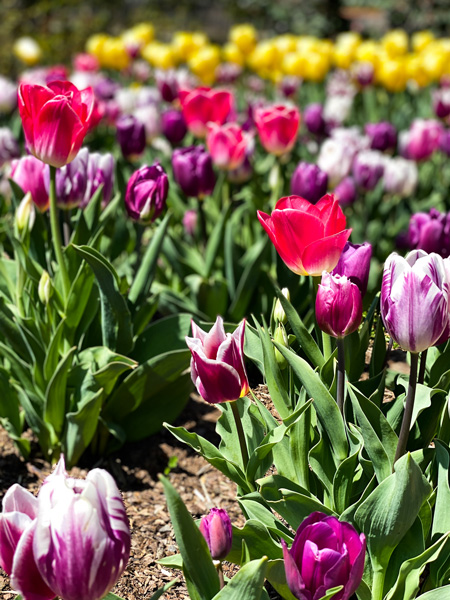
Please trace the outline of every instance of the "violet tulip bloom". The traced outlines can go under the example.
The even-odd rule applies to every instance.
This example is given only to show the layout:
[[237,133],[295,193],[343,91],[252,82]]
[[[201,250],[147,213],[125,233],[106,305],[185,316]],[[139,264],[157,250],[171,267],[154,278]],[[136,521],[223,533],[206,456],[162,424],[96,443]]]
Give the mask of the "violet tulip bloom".
[[206,541],[212,557],[215,560],[222,560],[227,556],[231,549],[232,541],[232,527],[229,515],[224,509],[212,508],[208,516],[202,517],[200,524],[200,530]]
[[37,158],[54,167],[60,167],[71,162],[77,154],[90,127],[95,100],[92,88],[87,88],[81,91],[68,81],[53,81],[46,86],[23,84],[19,85],[18,101],[19,111],[22,121],[27,148]]
[[244,343],[245,319],[232,334],[225,334],[222,317],[218,316],[215,323],[209,333],[205,332],[192,321],[192,337],[185,336],[186,342],[192,354],[191,363],[191,378],[199,393],[205,401],[213,404],[236,400],[246,395],[250,391],[244,363],[244,355],[243,351]]
[[56,193],[57,203],[60,208],[68,210],[78,206],[83,200],[86,194],[87,180],[87,175],[89,152],[86,147],[81,149],[75,159],[70,163],[57,170],[56,175]]
[[314,103],[307,106],[304,111],[304,115],[303,115],[305,124],[309,132],[315,135],[320,136],[324,135],[326,131],[327,124],[323,115],[323,106],[319,103]]
[[183,139],[187,132],[187,127],[182,112],[175,109],[169,109],[162,114],[162,133],[172,145],[178,145]]
[[362,299],[361,292],[357,285],[353,283],[344,275],[335,275],[324,272],[318,288],[315,307],[317,323],[320,329],[330,335],[336,338],[342,338],[352,333],[357,330],[361,322],[362,314]]
[[99,187],[103,184],[102,195],[102,206],[106,206],[110,202],[112,195],[114,183],[115,169],[115,161],[112,154],[89,153],[88,159],[86,192],[80,206],[83,207],[87,205]]
[[384,166],[383,155],[377,151],[373,150],[365,150],[357,154],[354,160],[352,170],[354,179],[357,187],[365,191],[373,190],[382,177],[384,170]]
[[172,157],[172,166],[175,180],[186,196],[200,198],[211,194],[214,189],[216,181],[216,176],[213,169],[211,156],[205,149],[203,145],[182,148],[174,150]]
[[359,244],[355,244],[347,242],[336,266],[332,271],[332,275],[338,275],[345,276],[353,283],[357,285],[361,292],[361,295],[364,296],[367,290],[368,281],[372,254],[372,247],[370,243],[366,242]]
[[19,158],[21,154],[18,142],[13,133],[9,127],[0,127],[0,167],[14,159]]
[[407,237],[407,246],[411,249],[421,249],[428,253],[434,252],[445,258],[450,255],[450,213],[445,214],[441,213],[435,209],[431,209],[429,213],[416,213],[411,216],[409,226]]
[[20,186],[24,193],[30,192],[34,203],[41,211],[45,211],[48,207],[49,203],[49,189],[50,179],[49,166],[33,156],[25,156],[18,160],[12,161],[11,179]]
[[397,141],[397,132],[394,126],[389,122],[380,122],[376,123],[370,123],[365,125],[365,132],[368,136],[370,140],[370,149],[377,150],[382,152],[387,151],[392,151],[395,149]]
[[168,179],[165,172],[158,162],[151,166],[143,166],[133,173],[127,185],[125,199],[125,207],[131,218],[144,224],[148,224],[154,221],[161,213],[165,207],[168,190]]
[[395,253],[391,254],[385,263],[381,290],[381,315],[386,328],[393,339],[405,350],[415,353],[425,350],[434,345],[444,343],[450,334],[449,297],[450,287],[444,259],[435,253],[428,254],[422,250],[413,250],[404,258]]
[[140,156],[144,151],[146,143],[146,134],[144,124],[137,118],[131,115],[124,115],[118,119],[116,126],[117,126],[117,140],[120,146],[123,156],[130,159]]
[[328,182],[328,175],[316,165],[302,161],[297,166],[292,176],[290,185],[291,189],[291,194],[299,196],[314,204],[326,194]]
[[339,202],[340,206],[347,206],[351,205],[355,202],[356,198],[356,188],[354,180],[351,176],[348,176],[343,179],[340,182],[335,188],[333,193],[337,198]]
[[290,270],[300,275],[320,276],[324,270],[331,271],[336,265],[343,249],[351,233],[351,229],[345,229],[346,219],[337,200],[333,195],[327,194],[315,205],[302,198],[295,196],[286,197],[279,200],[270,216],[258,210],[258,219],[276,248],[280,256]]
[[292,546],[289,551],[283,539],[282,542],[287,583],[292,594],[299,600],[320,600],[329,589],[342,585],[343,589],[333,596],[333,600],[348,600],[357,589],[362,579],[365,558],[366,542],[364,534],[359,535],[352,525],[320,512],[314,512],[301,523],[296,533]]

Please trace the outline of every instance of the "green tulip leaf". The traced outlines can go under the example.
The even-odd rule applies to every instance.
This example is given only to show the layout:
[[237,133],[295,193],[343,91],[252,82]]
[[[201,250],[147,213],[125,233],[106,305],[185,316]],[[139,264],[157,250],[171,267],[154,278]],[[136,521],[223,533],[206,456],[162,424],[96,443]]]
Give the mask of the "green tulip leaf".
[[221,589],[219,593],[214,596],[213,600],[241,600],[245,597],[245,600],[260,600],[262,594],[265,575],[267,564],[267,557],[263,557],[258,560],[251,561],[239,569],[238,573],[229,581],[225,587]]

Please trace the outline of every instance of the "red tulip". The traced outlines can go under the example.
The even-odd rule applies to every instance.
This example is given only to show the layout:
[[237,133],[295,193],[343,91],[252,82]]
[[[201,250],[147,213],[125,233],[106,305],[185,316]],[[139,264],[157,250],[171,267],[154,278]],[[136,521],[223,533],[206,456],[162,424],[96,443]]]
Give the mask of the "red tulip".
[[60,167],[70,162],[75,158],[90,127],[94,104],[94,95],[91,87],[80,91],[68,81],[56,81],[48,84],[48,86],[21,84],[18,93],[18,104],[28,150],[37,158],[54,167]]
[[229,116],[234,112],[234,98],[231,92],[224,90],[216,90],[206,87],[200,87],[193,90],[180,90],[179,96],[185,120],[189,131],[198,137],[205,137],[207,130],[207,123],[212,122],[220,125],[224,123]]
[[344,247],[351,233],[351,229],[345,229],[346,219],[337,200],[333,195],[329,194],[322,197],[316,205],[298,196],[282,197],[277,203],[271,215],[258,211],[258,218],[282,259],[291,270],[300,275],[320,276],[323,271],[331,271],[336,265]]
[[241,166],[245,159],[246,155],[246,151],[251,139],[249,135],[245,132],[235,123],[228,123],[224,125],[220,125],[213,123],[209,123],[206,141],[207,146],[213,161],[220,169],[233,170]]
[[275,105],[256,109],[254,118],[262,146],[269,152],[276,155],[281,155],[286,153],[291,150],[296,140],[300,123],[300,113],[297,107],[284,105]]

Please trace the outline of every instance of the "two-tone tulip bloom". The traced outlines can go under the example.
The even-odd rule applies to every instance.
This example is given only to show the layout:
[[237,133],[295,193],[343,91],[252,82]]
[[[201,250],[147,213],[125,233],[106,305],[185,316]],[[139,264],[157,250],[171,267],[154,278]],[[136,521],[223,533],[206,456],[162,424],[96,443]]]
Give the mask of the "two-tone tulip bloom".
[[333,600],[348,600],[357,589],[362,579],[365,558],[366,542],[364,534],[359,535],[352,525],[320,512],[314,512],[301,523],[296,533],[292,546],[289,551],[283,539],[282,542],[287,584],[292,594],[299,600],[320,600],[329,589],[342,585],[343,589],[333,596]]
[[34,203],[41,211],[45,211],[48,207],[49,203],[49,185],[50,181],[49,166],[36,158],[30,155],[21,158],[12,162],[11,179],[20,186],[24,193],[30,192]]
[[342,251],[351,233],[351,229],[345,229],[346,219],[337,200],[333,195],[327,194],[315,205],[300,197],[296,196],[281,198],[277,203],[271,215],[258,211],[258,219],[276,248],[280,256],[290,270],[300,275],[320,276],[324,270],[329,272],[336,266]]
[[72,162],[60,168],[56,173],[56,191],[57,203],[60,208],[68,210],[80,205],[84,198],[86,193],[87,179],[87,174],[89,155],[88,149],[84,146]]
[[219,169],[232,170],[239,168],[244,162],[249,145],[251,142],[251,136],[240,128],[238,124],[234,123],[228,123],[220,125],[211,122],[208,126],[208,131],[206,139],[206,143],[214,163]]
[[291,150],[297,138],[300,122],[300,113],[297,107],[285,105],[274,105],[257,109],[255,111],[254,118],[260,140],[262,145],[266,151],[277,156],[283,155]]
[[404,140],[406,157],[413,160],[419,161],[427,159],[432,155],[434,151],[438,149],[440,139],[443,129],[441,123],[432,119],[415,119],[412,124],[407,134],[406,140]]
[[132,174],[127,185],[125,197],[125,207],[130,217],[134,220],[146,224],[153,222],[161,213],[165,207],[168,191],[168,179],[166,173],[158,162],[151,166],[143,166]]
[[329,335],[339,339],[344,337],[352,333],[357,330],[361,322],[362,314],[362,299],[361,292],[357,285],[353,283],[344,275],[333,275],[324,271],[317,293],[315,308],[317,322],[320,329]]
[[22,121],[27,148],[37,158],[54,167],[60,167],[72,161],[77,154],[90,127],[95,100],[92,88],[87,88],[80,91],[71,83],[67,81],[54,81],[45,86],[24,84],[19,85],[18,100],[19,111]]
[[115,163],[114,157],[109,153],[102,154],[98,153],[89,153],[87,169],[87,182],[85,195],[80,206],[85,207],[98,189],[102,184],[102,206],[106,206],[110,202],[113,190],[114,183]]
[[222,318],[218,316],[215,323],[209,332],[205,332],[192,321],[192,337],[186,336],[186,342],[192,354],[191,363],[191,378],[198,392],[203,399],[212,404],[236,400],[246,395],[250,391],[244,363],[244,354],[243,349],[244,345],[245,319],[232,334],[225,332]]
[[385,263],[381,291],[381,314],[385,326],[392,338],[405,350],[415,353],[421,352],[436,344],[444,343],[449,338],[450,332],[449,299],[450,286],[444,258],[434,253],[428,254],[422,250],[413,250],[404,258],[395,253],[391,254]]
[[207,124],[210,122],[218,124],[223,124],[227,119],[231,117],[234,111],[234,97],[230,91],[218,89],[212,89],[208,87],[201,87],[191,90],[180,90],[179,95],[184,117],[189,131],[197,137],[205,137],[207,133]]
[[217,508],[212,508],[209,514],[201,519],[200,524],[200,530],[206,541],[212,557],[215,560],[223,560],[231,550],[232,540],[232,527],[230,518],[226,510]]
[[203,145],[175,149],[172,155],[172,167],[175,180],[186,196],[200,198],[211,194],[214,189],[216,182],[216,176],[213,168],[211,155],[206,150]]
[[336,266],[332,271],[332,275],[337,275],[346,276],[352,282],[357,285],[361,292],[361,295],[364,296],[367,290],[368,281],[372,254],[372,247],[370,243],[366,242],[359,244],[355,244],[347,242]]
[[382,177],[384,170],[384,157],[379,151],[373,150],[366,150],[357,154],[354,160],[352,169],[353,177],[357,187],[362,190],[367,191],[373,190]]
[[3,501],[3,512],[0,518],[0,564],[11,577],[11,586],[19,592],[24,600],[50,600],[56,596],[68,600],[100,600],[110,591],[126,568],[130,550],[130,532],[124,505],[118,489],[111,475],[102,469],[93,469],[84,480],[69,478],[65,470],[64,459],[61,458],[54,472],[44,481],[37,498],[17,484],[8,490]]

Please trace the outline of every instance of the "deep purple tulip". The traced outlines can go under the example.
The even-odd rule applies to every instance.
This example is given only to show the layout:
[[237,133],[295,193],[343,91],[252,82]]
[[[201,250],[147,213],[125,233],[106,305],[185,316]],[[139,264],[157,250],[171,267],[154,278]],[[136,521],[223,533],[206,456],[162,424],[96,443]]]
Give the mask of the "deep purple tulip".
[[356,198],[356,188],[354,180],[351,176],[347,176],[337,185],[333,193],[337,198],[341,206],[347,206],[351,205],[355,202]]
[[231,549],[232,541],[232,525],[228,514],[225,509],[212,508],[208,516],[202,517],[200,524],[200,530],[206,541],[210,551],[211,555],[214,560],[222,560],[227,556]]
[[60,168],[56,172],[56,194],[58,206],[63,209],[71,209],[81,204],[85,197],[86,193],[89,152],[87,148],[82,148],[78,153],[74,160]]
[[444,119],[450,115],[450,88],[440,88],[433,91],[432,96],[433,109],[437,117],[441,119]]
[[178,98],[179,87],[177,75],[174,70],[157,70],[155,73],[155,77],[157,86],[162,98],[166,102],[171,103]]
[[307,106],[304,111],[303,116],[304,121],[307,128],[309,132],[315,135],[321,136],[325,134],[326,130],[326,122],[323,115],[323,106],[318,103],[314,103]]
[[186,336],[186,342],[192,354],[191,363],[191,378],[198,392],[203,399],[212,404],[236,400],[246,395],[250,389],[245,369],[243,348],[244,344],[245,319],[232,334],[225,334],[222,317],[218,316],[214,325],[208,333],[204,331],[192,321],[192,337]]
[[151,166],[144,166],[133,173],[127,185],[125,200],[125,207],[131,218],[144,224],[148,224],[154,221],[161,213],[165,207],[168,190],[168,179],[165,172],[158,162]]
[[85,195],[81,203],[82,207],[86,206],[95,193],[98,188],[103,184],[102,195],[102,206],[106,206],[110,202],[112,194],[114,183],[115,162],[112,154],[89,153],[87,169],[87,182]]
[[378,152],[374,150],[366,150],[357,154],[354,160],[352,169],[353,175],[357,188],[366,191],[373,190],[383,175],[384,169],[383,156]]
[[29,155],[17,160],[12,161],[11,179],[20,186],[24,193],[30,192],[33,200],[39,210],[44,211],[48,208],[49,202],[49,185],[50,181],[49,166],[33,156]]
[[144,124],[138,119],[130,115],[124,115],[118,119],[116,124],[117,128],[117,139],[124,157],[131,158],[141,155],[145,148],[146,142],[146,133]]
[[183,139],[187,132],[187,127],[182,112],[175,109],[169,109],[162,114],[162,133],[172,145],[178,145]]
[[343,589],[334,596],[333,600],[348,600],[357,589],[362,579],[365,558],[366,542],[364,534],[359,535],[352,525],[320,512],[314,512],[302,522],[297,531],[291,549],[287,548],[286,543],[282,540],[283,551],[287,583],[292,594],[299,600],[318,600],[324,596],[327,590],[342,585]]
[[429,213],[416,213],[411,216],[409,226],[407,237],[407,246],[411,249],[421,249],[428,253],[434,252],[445,258],[450,255],[450,213],[441,213],[435,209],[431,209]]
[[365,132],[370,139],[370,149],[377,150],[382,152],[387,151],[391,151],[395,149],[397,141],[397,132],[394,126],[389,122],[379,122],[377,123],[370,123],[365,125]]
[[315,307],[317,323],[321,330],[336,338],[342,338],[352,333],[357,330],[361,322],[362,314],[362,297],[361,292],[358,286],[350,281],[346,276],[336,275],[324,272],[318,288]]
[[337,275],[346,276],[348,279],[359,287],[362,296],[366,294],[369,275],[372,252],[372,247],[370,243],[366,242],[359,244],[355,244],[347,242],[343,250],[339,260],[336,266],[330,274]]
[[302,197],[314,204],[327,193],[328,175],[315,164],[300,162],[293,173],[291,180],[291,194]]
[[175,180],[186,196],[199,198],[211,194],[214,189],[216,181],[216,176],[213,169],[211,156],[205,149],[203,145],[199,145],[174,150],[172,157],[172,165]]
[[434,345],[444,343],[450,335],[449,296],[450,287],[443,258],[435,253],[428,254],[422,250],[413,250],[404,258],[395,253],[391,254],[385,263],[381,290],[381,314],[386,328],[393,339],[405,350],[416,353],[425,350]]

